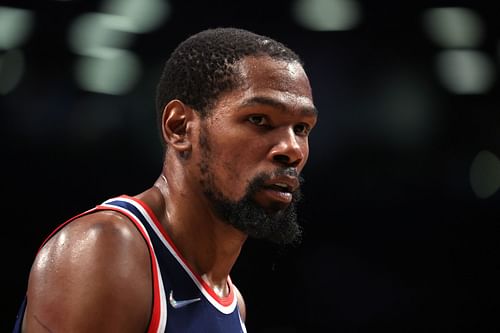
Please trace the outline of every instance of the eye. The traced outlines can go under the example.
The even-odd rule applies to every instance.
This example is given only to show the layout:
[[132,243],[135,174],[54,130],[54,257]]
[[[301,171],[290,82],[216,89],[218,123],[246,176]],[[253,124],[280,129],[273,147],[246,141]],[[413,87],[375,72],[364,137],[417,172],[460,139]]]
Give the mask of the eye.
[[248,117],[248,121],[253,124],[257,126],[268,126],[269,124],[267,120],[264,116],[260,115],[253,115]]
[[306,124],[302,123],[301,123],[294,126],[294,132],[298,135],[302,136],[306,136],[309,134],[310,130],[310,126]]

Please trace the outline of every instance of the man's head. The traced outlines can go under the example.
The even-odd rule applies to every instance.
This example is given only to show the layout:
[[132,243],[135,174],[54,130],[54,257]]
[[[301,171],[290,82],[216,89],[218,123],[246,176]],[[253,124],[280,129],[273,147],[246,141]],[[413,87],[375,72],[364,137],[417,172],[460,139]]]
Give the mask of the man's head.
[[241,78],[235,70],[235,64],[244,57],[251,56],[268,56],[274,59],[301,62],[299,56],[283,44],[265,36],[258,35],[249,31],[235,28],[218,28],[205,30],[194,35],[179,44],[165,64],[160,80],[157,87],[156,105],[158,116],[160,122],[164,108],[169,101],[177,99],[191,107],[202,116],[206,116],[213,104],[222,92],[232,90],[241,84]]
[[[296,221],[295,204],[300,197],[300,175],[309,155],[308,134],[315,124],[317,115],[308,78],[298,57],[283,45],[269,38],[234,29],[217,29],[199,33],[180,45],[173,54],[175,61],[168,60],[159,89],[171,87],[174,92],[167,91],[159,92],[158,106],[163,107],[161,124],[163,137],[169,147],[167,155],[175,161],[187,175],[184,186],[207,202],[211,212],[220,219],[249,235],[282,243],[294,242],[300,235],[300,229]],[[179,82],[182,88],[177,87],[170,81],[174,79],[186,78],[187,82]]]

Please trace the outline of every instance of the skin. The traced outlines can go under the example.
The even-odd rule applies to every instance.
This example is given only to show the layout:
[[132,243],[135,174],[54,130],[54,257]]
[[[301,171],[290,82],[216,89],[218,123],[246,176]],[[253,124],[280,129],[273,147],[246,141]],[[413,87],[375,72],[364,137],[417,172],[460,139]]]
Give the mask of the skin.
[[[180,101],[172,100],[164,109],[162,135],[167,144],[162,173],[153,186],[136,196],[150,206],[184,257],[195,271],[222,297],[229,294],[228,276],[248,235],[223,222],[213,211],[200,183],[204,176],[199,168],[205,156],[199,142],[201,130],[210,144],[209,168],[215,186],[227,197],[237,200],[244,196],[248,182],[260,172],[271,172],[282,166],[294,168],[299,174],[305,166],[309,154],[308,135],[317,120],[309,81],[301,65],[295,62],[278,61],[267,57],[246,57],[237,64],[244,84],[235,90],[221,95],[209,116],[202,120],[195,111]],[[140,233],[126,217],[116,212],[104,211],[80,217],[65,227],[48,241],[36,257],[30,274],[28,288],[28,303],[23,326],[23,332],[145,332],[148,326],[152,307],[152,281],[148,248]],[[256,194],[255,201],[265,208],[288,205],[287,198],[272,190],[264,189]],[[235,288],[242,316],[246,316],[245,304],[240,292]]]

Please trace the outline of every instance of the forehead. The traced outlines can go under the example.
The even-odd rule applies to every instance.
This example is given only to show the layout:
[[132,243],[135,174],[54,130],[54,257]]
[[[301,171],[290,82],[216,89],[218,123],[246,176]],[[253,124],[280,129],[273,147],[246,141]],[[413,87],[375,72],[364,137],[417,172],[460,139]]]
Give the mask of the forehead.
[[289,61],[273,59],[267,56],[257,57],[252,56],[244,58],[237,63],[237,72],[239,73],[241,81],[241,89],[258,94],[273,93],[279,93],[302,99],[308,99],[312,104],[312,96],[310,84],[307,76],[301,64],[295,61]]
[[279,109],[291,115],[304,115],[316,117],[317,112],[313,102],[311,89],[308,78],[302,66],[298,62],[292,61],[277,60],[266,56],[260,57],[246,57],[239,61],[236,65],[235,71],[238,76],[238,87],[232,90],[222,93],[218,98],[215,104],[212,115],[216,114],[221,115],[221,114],[228,115],[251,106],[260,106],[265,105],[274,109]]

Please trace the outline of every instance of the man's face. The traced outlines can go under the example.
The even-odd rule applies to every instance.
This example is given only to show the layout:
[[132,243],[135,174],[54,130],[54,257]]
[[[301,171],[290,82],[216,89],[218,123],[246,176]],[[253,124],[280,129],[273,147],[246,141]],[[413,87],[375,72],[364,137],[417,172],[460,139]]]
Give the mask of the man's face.
[[309,81],[301,65],[295,62],[278,61],[267,57],[247,57],[239,62],[238,67],[243,83],[238,89],[221,95],[209,116],[202,121],[200,135],[200,162],[199,167],[203,191],[214,209],[215,213],[225,221],[251,236],[270,240],[279,243],[292,243],[300,237],[300,229],[296,221],[295,204],[300,198],[300,174],[306,163],[309,154],[308,137],[310,130],[314,127],[317,117],[313,102]]

